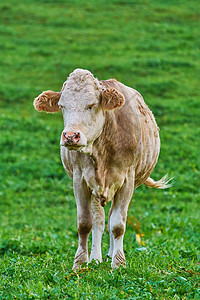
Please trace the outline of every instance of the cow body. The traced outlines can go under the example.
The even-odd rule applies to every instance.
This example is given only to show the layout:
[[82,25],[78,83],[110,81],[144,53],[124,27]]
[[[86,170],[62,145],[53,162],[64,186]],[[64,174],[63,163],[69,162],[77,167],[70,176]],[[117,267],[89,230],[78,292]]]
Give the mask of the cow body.
[[61,156],[63,165],[68,174],[73,178],[74,193],[77,205],[77,211],[79,243],[74,262],[74,269],[80,268],[83,262],[88,262],[88,252],[87,243],[89,234],[92,229],[92,245],[90,260],[102,261],[101,248],[101,239],[105,224],[104,206],[110,201],[112,201],[109,217],[110,246],[108,255],[112,257],[112,267],[116,268],[120,265],[125,265],[125,258],[123,250],[123,240],[126,224],[127,211],[134,189],[143,184],[160,188],[168,187],[163,180],[155,182],[149,177],[157,161],[160,149],[159,130],[153,115],[145,103],[141,95],[135,90],[113,79],[99,82],[88,70],[76,69],[65,82],[60,93],[48,91],[43,93],[35,99],[34,105],[37,110],[42,111],[57,112],[61,107],[64,120],[64,128],[61,138]]

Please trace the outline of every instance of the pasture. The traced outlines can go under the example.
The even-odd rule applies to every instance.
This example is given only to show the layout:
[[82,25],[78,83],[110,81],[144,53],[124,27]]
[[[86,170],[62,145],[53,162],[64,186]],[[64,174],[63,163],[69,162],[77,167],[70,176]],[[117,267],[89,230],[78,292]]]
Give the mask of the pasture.
[[[0,299],[160,299],[200,299],[199,287],[200,263],[199,249],[200,164],[199,148],[200,144],[200,55],[199,51],[200,43],[199,31],[200,3],[196,0],[187,1],[153,0],[149,1],[91,0],[56,0],[2,0],[0,4],[0,260]],[[170,177],[174,177],[172,188],[165,190],[152,189],[142,186],[135,190],[129,210],[124,245],[127,267],[112,271],[106,256],[109,244],[109,236],[106,227],[102,242],[103,264],[92,263],[75,274],[72,270],[73,261],[77,246],[76,207],[71,181],[61,165],[59,143],[63,125],[61,112],[55,115],[36,112],[33,107],[33,99],[42,91],[51,89],[59,92],[68,74],[78,67],[87,69],[100,79],[114,78],[139,91],[154,114],[160,128],[161,150],[158,162],[151,176],[156,180],[168,173]],[[110,203],[105,208],[107,216]]]

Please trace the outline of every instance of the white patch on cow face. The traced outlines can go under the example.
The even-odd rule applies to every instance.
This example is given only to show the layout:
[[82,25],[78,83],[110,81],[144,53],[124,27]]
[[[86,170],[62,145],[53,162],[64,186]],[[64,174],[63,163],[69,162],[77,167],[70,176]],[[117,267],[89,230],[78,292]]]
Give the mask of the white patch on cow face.
[[[61,108],[63,116],[64,124],[64,128],[63,132],[80,133],[80,140],[76,145],[81,147],[77,149],[82,152],[91,154],[91,151],[93,142],[98,138],[102,131],[104,125],[105,119],[100,103],[100,90],[96,88],[93,84],[86,82],[88,83],[81,87],[75,85],[72,89],[71,83],[69,87],[67,83],[65,87],[58,104]],[[69,150],[76,150],[77,148],[70,145],[66,145],[63,140],[61,135],[61,146],[67,146]]]

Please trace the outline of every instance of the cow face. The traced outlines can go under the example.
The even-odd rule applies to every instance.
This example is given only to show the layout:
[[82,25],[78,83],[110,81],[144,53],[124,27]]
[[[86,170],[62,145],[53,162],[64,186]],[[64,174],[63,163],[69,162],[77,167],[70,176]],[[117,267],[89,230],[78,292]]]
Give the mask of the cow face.
[[[124,101],[123,95],[113,88],[109,89],[104,89],[100,83],[88,70],[76,69],[69,77],[63,86],[61,93],[56,93],[51,91],[45,92],[35,99],[34,103],[35,109],[42,111],[55,112],[61,110],[63,115],[64,125],[64,129],[61,135],[61,145],[66,147],[70,150],[78,150],[87,153],[91,153],[91,148],[93,143],[100,135],[103,129],[105,118],[105,111],[112,110],[123,105]],[[54,101],[48,96],[51,95],[54,99]]]
[[62,111],[64,123],[64,129],[61,136],[61,146],[66,146],[70,150],[81,150],[85,152],[91,145],[95,139],[97,139],[101,132],[102,131],[105,119],[101,106],[100,99],[101,96],[100,89],[98,89],[92,84],[87,84],[81,87],[75,86],[71,87],[71,81],[69,85],[67,82],[58,104]]

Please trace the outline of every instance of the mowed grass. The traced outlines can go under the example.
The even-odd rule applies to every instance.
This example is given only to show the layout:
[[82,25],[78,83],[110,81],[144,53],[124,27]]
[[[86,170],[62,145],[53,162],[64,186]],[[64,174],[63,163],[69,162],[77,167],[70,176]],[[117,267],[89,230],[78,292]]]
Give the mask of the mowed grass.
[[[155,1],[121,1],[117,0],[103,1],[88,1],[2,0],[0,6],[0,184],[0,299],[181,299],[199,299],[199,250],[200,158],[199,154],[200,136],[200,89],[199,28],[200,6],[199,1]],[[49,89],[59,91],[68,74],[78,67],[89,69],[100,79],[115,78],[140,91],[154,114],[160,128],[161,150],[159,161],[151,176],[157,180],[167,173],[173,178],[174,186],[166,191],[150,189],[144,186],[135,191],[129,211],[124,246],[128,267],[113,271],[106,259],[109,243],[107,227],[103,236],[102,249],[104,260],[99,266],[94,263],[76,273],[71,270],[78,242],[76,223],[76,208],[73,192],[72,182],[65,172],[60,161],[59,144],[63,123],[61,114],[40,114],[33,110],[32,101],[41,91]],[[105,210],[109,210],[109,203]]]

